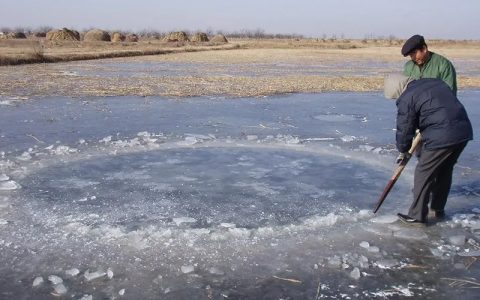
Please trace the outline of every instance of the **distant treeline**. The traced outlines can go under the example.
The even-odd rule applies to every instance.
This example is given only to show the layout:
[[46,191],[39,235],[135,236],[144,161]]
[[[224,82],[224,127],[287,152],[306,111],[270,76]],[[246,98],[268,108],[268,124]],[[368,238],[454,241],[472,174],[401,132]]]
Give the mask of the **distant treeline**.
[[[237,31],[227,32],[229,31],[215,30],[208,29],[203,32],[210,36],[220,34],[232,38],[242,38],[281,39],[289,38],[294,39],[300,39],[305,37],[303,35],[299,34],[268,33],[261,29],[244,29]],[[27,35],[33,35],[37,33],[45,33],[55,29],[49,26],[41,26],[34,29],[26,27],[20,27],[10,28],[5,26],[0,28],[0,32],[6,33],[11,32],[21,32]],[[119,32],[126,35],[129,34],[137,34],[139,37],[154,38],[160,39],[166,36],[171,31],[162,31],[151,29],[145,29],[137,32],[120,30],[110,30],[113,32]],[[190,31],[192,30],[181,30],[189,35],[191,35],[201,30]],[[80,30],[80,32],[86,32],[94,28],[93,27]]]

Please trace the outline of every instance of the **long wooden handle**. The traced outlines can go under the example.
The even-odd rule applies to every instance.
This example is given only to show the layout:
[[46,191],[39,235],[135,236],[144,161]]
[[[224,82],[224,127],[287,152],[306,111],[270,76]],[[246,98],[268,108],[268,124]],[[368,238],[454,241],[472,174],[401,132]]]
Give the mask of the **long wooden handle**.
[[415,137],[410,148],[408,152],[410,155],[409,157],[405,157],[400,164],[396,169],[393,174],[391,178],[388,182],[377,203],[372,213],[376,213],[382,204],[394,185],[404,169],[410,159],[410,156],[412,156],[421,141],[421,136],[419,132]]

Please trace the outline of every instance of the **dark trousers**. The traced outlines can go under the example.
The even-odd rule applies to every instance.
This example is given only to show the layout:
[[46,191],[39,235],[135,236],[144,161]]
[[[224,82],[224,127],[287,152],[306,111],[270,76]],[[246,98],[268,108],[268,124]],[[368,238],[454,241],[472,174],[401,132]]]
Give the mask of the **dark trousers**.
[[464,142],[453,146],[441,149],[433,150],[422,149],[415,169],[413,194],[415,195],[408,214],[412,218],[425,222],[428,214],[428,205],[430,201],[430,208],[437,211],[445,210],[444,209],[451,186],[453,169],[460,155],[468,142]]

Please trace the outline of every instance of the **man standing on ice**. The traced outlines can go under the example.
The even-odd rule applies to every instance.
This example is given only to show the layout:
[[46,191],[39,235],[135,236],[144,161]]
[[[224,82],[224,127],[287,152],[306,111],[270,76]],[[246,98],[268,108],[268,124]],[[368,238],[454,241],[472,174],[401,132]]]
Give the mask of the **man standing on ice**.
[[411,60],[405,63],[403,74],[415,79],[428,78],[435,78],[443,80],[450,88],[456,97],[457,93],[457,87],[456,72],[454,66],[449,60],[442,56],[433,52],[429,51],[423,36],[419,35],[414,35],[406,41],[402,47],[401,52],[404,57],[410,56]]
[[429,210],[428,206],[430,201],[430,209],[436,217],[441,218],[445,215],[444,210],[451,185],[453,168],[468,141],[473,139],[473,130],[467,114],[463,106],[446,83],[439,79],[420,79],[416,80],[401,74],[391,74],[385,78],[385,97],[389,99],[397,99],[397,118],[396,145],[400,155],[396,162],[399,162],[407,155],[417,128],[422,136],[422,150],[417,163],[414,176],[413,201],[407,214],[398,214],[399,219],[404,223],[413,224],[426,224]]

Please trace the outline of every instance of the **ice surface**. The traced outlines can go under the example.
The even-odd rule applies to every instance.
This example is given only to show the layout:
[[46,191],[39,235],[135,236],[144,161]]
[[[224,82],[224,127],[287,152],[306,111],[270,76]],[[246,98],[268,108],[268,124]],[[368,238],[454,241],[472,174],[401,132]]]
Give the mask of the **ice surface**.
[[[432,298],[453,293],[447,284],[437,284],[437,278],[459,276],[455,263],[469,263],[463,255],[477,256],[479,216],[472,200],[478,192],[478,144],[471,142],[459,161],[452,192],[454,200],[447,203],[450,218],[423,229],[413,229],[396,223],[395,211],[405,211],[410,202],[414,160],[406,169],[377,215],[370,212],[392,171],[395,153],[393,125],[394,105],[375,94],[335,94],[295,95],[262,99],[209,100],[202,98],[175,100],[151,98],[93,99],[40,99],[24,105],[0,109],[0,126],[5,143],[0,152],[0,183],[16,182],[18,188],[0,190],[0,222],[5,221],[0,232],[0,292],[20,291],[21,297],[27,299],[39,292],[59,294],[51,285],[25,289],[18,279],[65,272],[65,297],[77,299],[83,295],[101,299],[119,298],[127,289],[136,297],[148,299],[166,293],[173,299],[220,297],[258,299],[274,292],[276,298],[311,298],[319,289],[324,298],[369,299],[376,292],[388,298],[403,297]],[[303,281],[301,290],[285,281],[280,293],[268,278],[276,276]],[[469,237],[469,242],[458,246],[450,239],[456,236]],[[407,285],[411,280],[420,276],[425,287]],[[477,299],[475,292],[465,290],[465,299]],[[469,276],[478,276],[477,266],[472,264]],[[44,125],[46,115],[59,121]],[[474,109],[472,120],[480,119]]]

